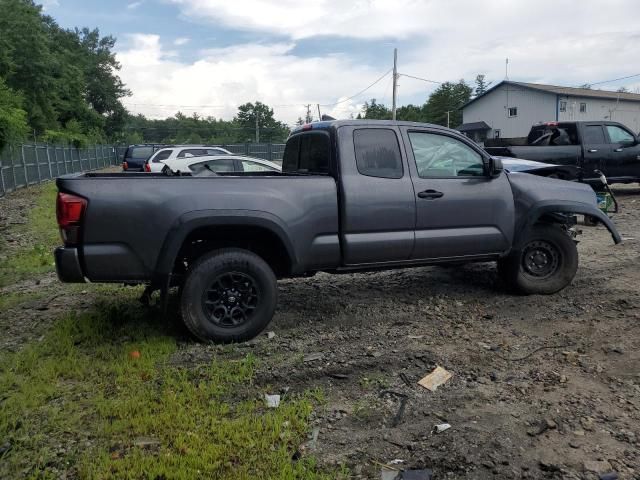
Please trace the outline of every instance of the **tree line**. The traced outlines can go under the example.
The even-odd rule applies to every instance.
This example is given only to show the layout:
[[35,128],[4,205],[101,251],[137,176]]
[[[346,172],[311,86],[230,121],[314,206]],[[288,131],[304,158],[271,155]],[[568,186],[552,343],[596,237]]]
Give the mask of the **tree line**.
[[[455,128],[462,123],[462,112],[461,107],[476,96],[484,94],[492,83],[486,80],[485,75],[480,74],[475,77],[475,88],[471,86],[463,79],[456,82],[445,82],[439,85],[437,89],[431,93],[425,102],[421,105],[410,104],[397,108],[396,113],[397,120],[431,123]],[[391,109],[384,104],[378,103],[376,98],[366,102],[357,118],[370,119],[392,119]]]

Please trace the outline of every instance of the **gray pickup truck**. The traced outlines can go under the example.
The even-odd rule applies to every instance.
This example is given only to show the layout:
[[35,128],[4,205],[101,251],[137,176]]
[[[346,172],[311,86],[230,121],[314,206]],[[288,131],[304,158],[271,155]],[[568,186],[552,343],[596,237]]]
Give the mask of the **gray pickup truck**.
[[501,163],[458,132],[434,125],[404,122],[351,120],[312,123],[294,130],[286,144],[282,172],[178,174],[86,173],[58,178],[57,218],[65,245],[55,251],[58,276],[63,282],[112,282],[147,284],[147,292],[159,289],[164,300],[170,287],[180,287],[182,318],[190,330],[201,340],[225,342],[247,340],[262,331],[272,318],[277,304],[277,278],[311,275],[320,271],[335,273],[450,263],[497,261],[499,274],[510,289],[523,293],[551,294],[571,283],[578,266],[574,227],[577,214],[587,215],[604,224],[618,244],[621,239],[610,219],[597,208],[595,193],[586,185],[521,173],[508,173]]

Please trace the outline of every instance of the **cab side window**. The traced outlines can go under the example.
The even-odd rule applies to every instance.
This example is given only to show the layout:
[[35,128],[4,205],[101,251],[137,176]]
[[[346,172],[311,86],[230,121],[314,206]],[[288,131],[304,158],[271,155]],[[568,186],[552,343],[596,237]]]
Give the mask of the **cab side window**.
[[635,142],[635,139],[632,134],[621,128],[617,126],[613,125],[607,125],[606,128],[610,139],[610,143],[615,144],[631,144]]
[[459,140],[448,136],[423,132],[408,132],[419,176],[423,178],[438,178],[480,176],[484,176],[484,163],[481,155]]
[[396,132],[390,129],[364,128],[362,129],[357,129],[353,132],[353,136],[357,170],[363,175],[374,177],[398,179],[403,177],[402,159]]

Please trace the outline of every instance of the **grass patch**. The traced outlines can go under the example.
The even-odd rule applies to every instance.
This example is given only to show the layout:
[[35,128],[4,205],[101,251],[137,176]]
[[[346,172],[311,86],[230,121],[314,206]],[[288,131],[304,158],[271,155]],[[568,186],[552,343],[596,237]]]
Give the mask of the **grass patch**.
[[34,301],[42,297],[42,295],[38,293],[32,292],[12,292],[10,293],[3,293],[0,297],[0,313],[20,305],[29,301]]
[[177,348],[175,326],[157,321],[151,311],[138,307],[133,299],[135,293],[121,289],[118,294],[128,296],[125,301],[116,302],[105,297],[92,312],[78,315],[70,314],[60,319],[41,341],[27,346],[19,352],[0,354],[0,444],[10,444],[10,449],[0,456],[0,478],[57,478],[66,475],[92,479],[166,478],[175,479],[208,478],[243,479],[255,478],[304,479],[338,478],[342,472],[322,472],[312,458],[304,457],[296,462],[291,460],[292,454],[305,439],[308,429],[307,420],[313,406],[323,399],[320,391],[285,397],[278,409],[267,409],[262,399],[263,392],[253,385],[257,359],[250,355],[232,361],[217,357],[208,365],[190,369],[171,365],[169,360]]
[[11,226],[2,236],[9,238],[21,236],[26,239],[28,246],[13,250],[5,240],[0,241],[0,246],[5,252],[9,252],[8,257],[0,262],[0,287],[12,284],[21,280],[54,270],[53,248],[60,244],[60,240],[55,215],[55,202],[57,190],[54,182],[49,182],[45,184],[28,188],[29,193],[37,197],[34,207],[30,210],[25,224]]

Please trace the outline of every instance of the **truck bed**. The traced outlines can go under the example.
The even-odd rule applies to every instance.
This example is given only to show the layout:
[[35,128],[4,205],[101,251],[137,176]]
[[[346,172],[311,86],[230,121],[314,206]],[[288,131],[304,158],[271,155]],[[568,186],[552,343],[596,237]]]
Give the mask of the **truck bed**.
[[153,272],[158,272],[163,250],[169,248],[165,243],[170,231],[179,229],[183,224],[214,216],[222,220],[228,225],[246,225],[252,218],[257,226],[261,221],[276,224],[294,240],[291,249],[296,269],[338,267],[340,260],[340,250],[338,236],[338,200],[336,182],[332,177],[324,175],[295,175],[249,172],[241,174],[223,175],[207,177],[175,176],[147,173],[93,173],[64,176],[57,179],[58,190],[89,199],[79,254],[85,276],[92,281],[145,281],[150,279]]

